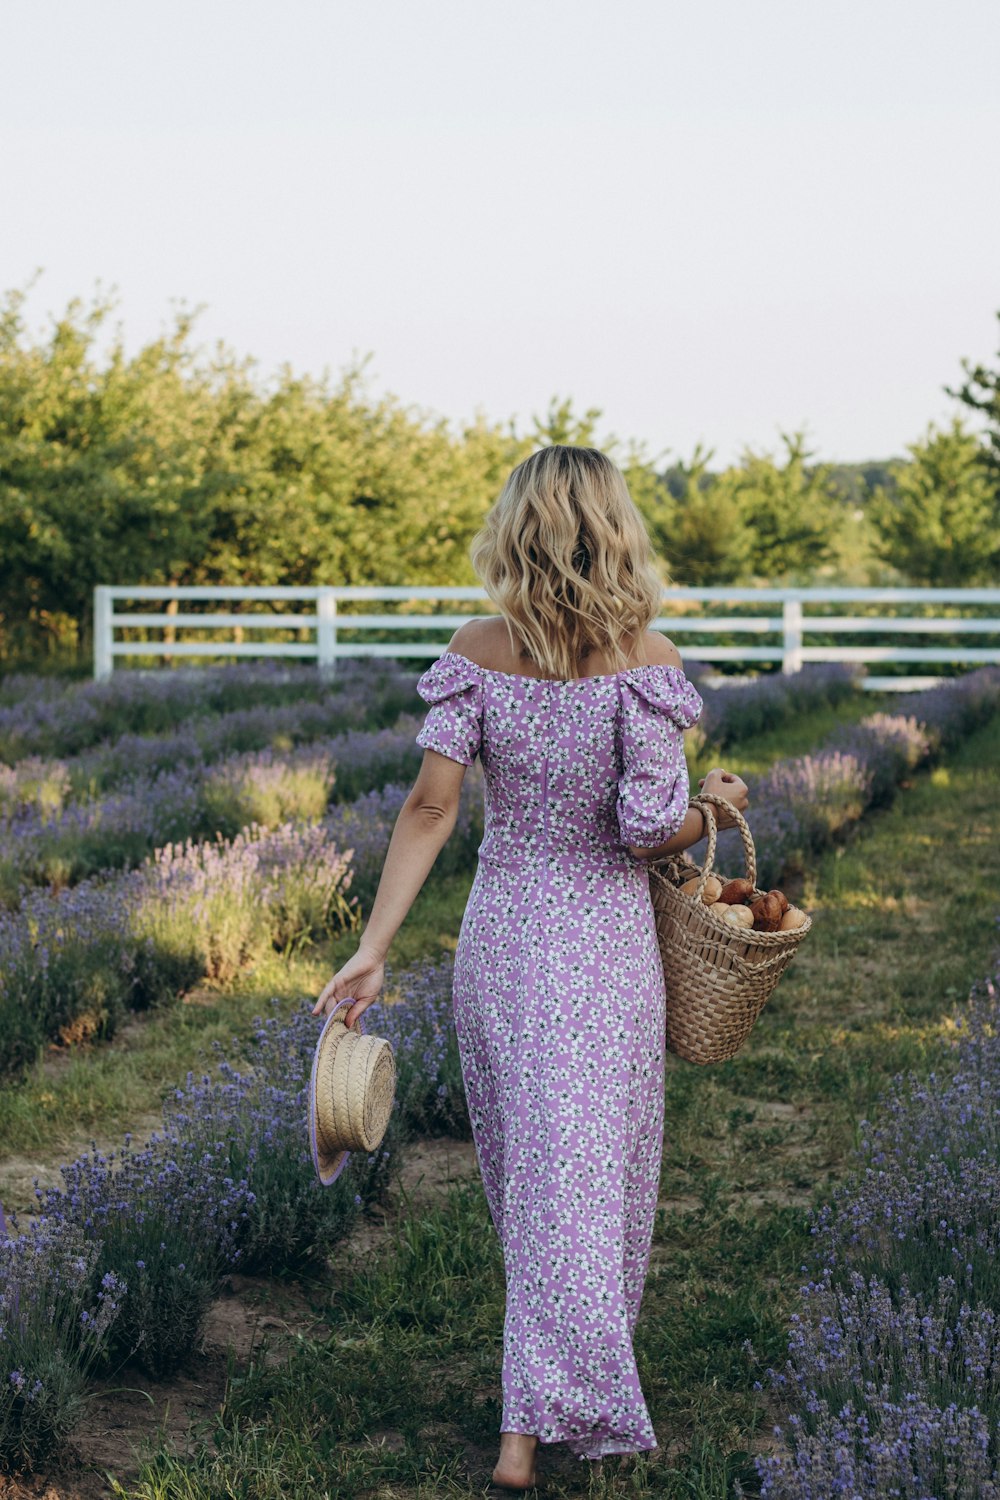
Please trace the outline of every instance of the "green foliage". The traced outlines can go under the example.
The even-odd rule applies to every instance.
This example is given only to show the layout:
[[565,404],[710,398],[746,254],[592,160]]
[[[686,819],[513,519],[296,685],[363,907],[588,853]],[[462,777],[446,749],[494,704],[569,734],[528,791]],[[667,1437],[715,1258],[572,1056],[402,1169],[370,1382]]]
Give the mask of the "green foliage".
[[182,311],[170,332],[128,358],[119,330],[100,359],[98,345],[115,305],[110,299],[74,300],[46,337],[32,341],[24,317],[25,291],[16,291],[0,304],[0,643],[6,655],[24,645],[18,634],[87,640],[94,584],[104,581],[273,584],[474,582],[467,545],[510,467],[531,450],[532,442],[480,419],[454,437],[445,423],[404,407],[392,397],[374,400],[365,391],[362,364],[348,369],[337,383],[297,376],[284,366],[269,387],[257,380],[253,365],[220,348],[210,360],[197,357],[191,341],[195,315]]
[[[1000,367],[991,370],[983,364],[963,359],[961,363],[965,378],[957,389],[945,385],[945,392],[985,419],[986,425],[987,446],[983,453],[983,459],[991,472],[996,486],[1000,488]],[[996,315],[1000,320],[1000,311]]]
[[779,466],[772,455],[745,451],[741,464],[723,472],[713,489],[713,496],[723,515],[727,501],[736,508],[747,534],[747,570],[755,577],[773,581],[810,576],[832,556],[833,539],[841,520],[827,465],[810,466],[803,432],[781,433],[785,463]]
[[664,482],[637,502],[642,504],[656,551],[665,558],[674,583],[690,586],[730,583],[746,576],[750,548],[747,530],[739,503],[733,495],[720,493],[718,481],[707,473],[712,453],[697,445],[690,464],[679,463],[672,469],[670,486]]
[[781,434],[785,450],[783,465],[771,455],[745,451],[740,464],[713,475],[708,469],[713,453],[697,446],[689,464],[675,463],[655,487],[636,493],[657,550],[665,559],[674,583],[695,586],[764,580],[770,582],[814,576],[816,569],[832,558],[844,511],[827,465],[809,466],[803,433]]
[[[579,417],[574,411],[572,399],[553,397],[550,401],[548,411],[544,420],[537,417],[533,419],[532,446],[565,445],[592,447],[597,444],[597,424],[603,414],[599,408],[589,408]],[[615,439],[603,443],[605,450],[618,446]]]
[[878,553],[915,585],[960,586],[993,582],[1000,559],[1000,491],[988,468],[982,443],[955,418],[949,430],[939,431],[930,424],[925,439],[909,447],[910,461],[893,466],[894,494],[879,487],[870,508]]
[[[286,365],[265,381],[254,363],[220,345],[208,356],[192,342],[198,310],[181,309],[166,332],[129,355],[108,294],[73,300],[42,335],[28,329],[23,288],[0,298],[0,657],[8,662],[36,654],[41,644],[62,654],[88,648],[94,584],[110,581],[189,584],[473,583],[468,546],[510,468],[542,443],[597,444],[601,411],[556,396],[526,434],[480,417],[457,431],[429,412],[369,393],[364,359],[333,380],[296,374]],[[668,577],[678,584],[808,581],[820,570],[860,579],[874,568],[863,507],[873,483],[879,485],[883,534],[896,538],[881,557],[899,569],[945,582],[971,582],[996,565],[996,497],[1000,466],[1000,372],[966,364],[966,382],[954,395],[986,417],[991,438],[981,455],[992,492],[960,442],[915,454],[912,486],[898,498],[898,521],[888,520],[897,466],[834,466],[810,464],[802,433],[782,434],[783,457],[745,451],[739,463],[716,475],[708,471],[711,454],[698,445],[690,461],[663,469],[661,459],[607,434],[599,442],[623,467]],[[937,573],[928,548],[935,527],[953,554]],[[911,525],[906,516],[924,507],[928,517]],[[950,527],[955,486],[959,529]]]

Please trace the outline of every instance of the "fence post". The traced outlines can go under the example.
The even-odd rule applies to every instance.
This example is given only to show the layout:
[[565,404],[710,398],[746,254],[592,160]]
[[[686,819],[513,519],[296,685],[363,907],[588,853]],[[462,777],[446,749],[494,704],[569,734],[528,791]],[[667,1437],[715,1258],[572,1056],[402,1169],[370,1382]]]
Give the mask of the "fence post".
[[320,673],[326,676],[333,676],[336,666],[337,642],[337,602],[335,592],[331,589],[320,589],[317,599],[317,665]]
[[792,673],[800,671],[802,667],[802,603],[800,599],[786,599],[783,603],[783,645],[782,668],[783,673]]
[[110,678],[113,670],[113,655],[111,650],[113,637],[111,620],[112,614],[111,586],[95,586],[94,593],[93,641],[95,680],[102,681]]

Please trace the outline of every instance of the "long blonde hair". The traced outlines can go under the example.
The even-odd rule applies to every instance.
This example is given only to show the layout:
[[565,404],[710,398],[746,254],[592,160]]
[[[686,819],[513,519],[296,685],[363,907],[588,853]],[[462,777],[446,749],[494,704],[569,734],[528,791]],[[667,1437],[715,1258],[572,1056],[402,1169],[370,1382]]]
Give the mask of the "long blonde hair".
[[642,634],[659,612],[662,586],[654,568],[648,533],[620,470],[606,455],[592,448],[556,444],[536,452],[514,468],[471,546],[472,563],[488,594],[505,617],[514,651],[519,648],[554,677],[575,677],[580,662],[594,647],[606,652],[617,671],[627,665],[626,645]]

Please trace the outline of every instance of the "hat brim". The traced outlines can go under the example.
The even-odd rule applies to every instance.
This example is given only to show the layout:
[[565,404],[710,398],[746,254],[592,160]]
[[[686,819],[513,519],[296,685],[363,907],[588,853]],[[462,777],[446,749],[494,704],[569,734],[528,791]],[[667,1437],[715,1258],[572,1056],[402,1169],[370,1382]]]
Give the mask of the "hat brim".
[[[317,1079],[319,1062],[324,1043],[332,1023],[338,1019],[343,1020],[344,1015],[354,1002],[353,997],[339,1003],[327,1017],[317,1042],[313,1057],[308,1094],[308,1110],[311,1156],[319,1180],[323,1186],[332,1186],[346,1165],[350,1153],[347,1149],[327,1154],[320,1148],[317,1129]],[[364,1035],[363,1019],[359,1016],[351,1030]]]

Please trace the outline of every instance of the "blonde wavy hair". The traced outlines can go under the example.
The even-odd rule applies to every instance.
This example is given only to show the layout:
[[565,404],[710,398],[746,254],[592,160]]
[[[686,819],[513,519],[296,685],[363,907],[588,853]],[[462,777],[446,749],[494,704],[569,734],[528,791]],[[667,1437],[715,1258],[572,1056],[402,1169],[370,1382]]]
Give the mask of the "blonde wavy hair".
[[580,663],[594,648],[605,651],[617,671],[628,665],[628,649],[659,613],[663,586],[655,570],[648,534],[620,470],[606,455],[592,448],[556,445],[539,450],[514,468],[471,545],[471,561],[484,587],[505,618],[514,651],[520,649],[553,677],[575,677]]

